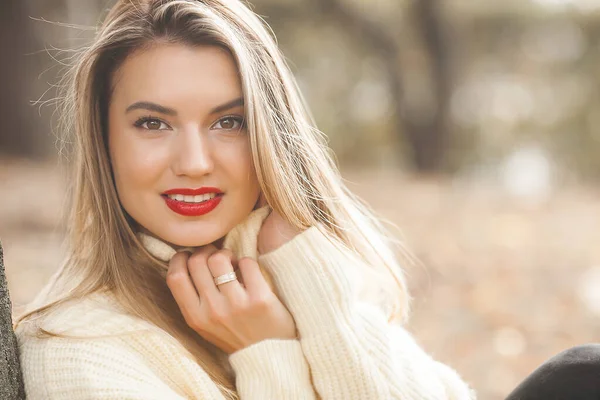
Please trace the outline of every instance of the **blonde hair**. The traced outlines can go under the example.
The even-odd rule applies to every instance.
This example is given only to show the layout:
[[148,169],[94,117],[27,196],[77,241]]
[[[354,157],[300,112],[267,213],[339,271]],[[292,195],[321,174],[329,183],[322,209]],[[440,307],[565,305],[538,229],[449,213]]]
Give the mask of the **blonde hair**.
[[[160,327],[173,336],[194,355],[198,363],[211,377],[226,397],[237,399],[233,377],[217,360],[218,349],[200,338],[185,322],[165,282],[165,267],[145,250],[136,235],[136,222],[120,207],[113,179],[107,148],[107,110],[110,99],[112,76],[129,54],[157,43],[179,43],[191,46],[214,45],[227,49],[235,60],[241,78],[249,137],[257,176],[266,202],[293,225],[301,229],[320,224],[331,239],[351,250],[363,261],[365,271],[396,283],[391,290],[389,320],[403,320],[408,311],[409,300],[403,275],[393,251],[395,242],[371,209],[346,188],[326,144],[325,137],[316,128],[294,79],[277,46],[271,31],[245,4],[237,0],[120,0],[110,10],[91,45],[80,52],[66,80],[63,115],[65,132],[73,132],[73,176],[66,224],[68,249],[66,258],[53,283],[53,289],[60,296],[21,315],[15,326],[29,318],[46,314],[58,305],[104,290],[110,291],[129,312]],[[376,288],[379,293],[385,286],[377,284]]]

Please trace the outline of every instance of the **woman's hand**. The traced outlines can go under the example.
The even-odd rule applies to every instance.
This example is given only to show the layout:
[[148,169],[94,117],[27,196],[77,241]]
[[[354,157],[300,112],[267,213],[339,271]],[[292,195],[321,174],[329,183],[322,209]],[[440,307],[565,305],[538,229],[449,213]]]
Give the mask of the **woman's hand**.
[[[266,282],[256,262],[250,258],[243,258],[236,263],[231,250],[218,250],[214,245],[207,245],[193,253],[179,252],[170,260],[166,281],[188,325],[201,336],[225,352],[229,354],[266,339],[296,339],[296,328],[294,320],[289,312],[272,291]],[[234,264],[238,264],[242,277],[242,282],[236,280],[215,286],[214,277],[234,271]]]
[[292,239],[301,232],[289,223],[276,211],[272,210],[263,223],[259,232],[257,245],[259,253],[264,254],[275,250]]

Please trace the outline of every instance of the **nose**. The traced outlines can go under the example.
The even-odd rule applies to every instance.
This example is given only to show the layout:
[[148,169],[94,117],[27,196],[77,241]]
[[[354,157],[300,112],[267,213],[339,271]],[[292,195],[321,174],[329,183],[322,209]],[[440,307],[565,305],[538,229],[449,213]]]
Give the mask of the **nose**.
[[213,172],[214,165],[209,141],[204,136],[200,130],[195,128],[189,128],[179,132],[175,145],[175,151],[173,152],[172,163],[173,172],[178,176],[199,177]]

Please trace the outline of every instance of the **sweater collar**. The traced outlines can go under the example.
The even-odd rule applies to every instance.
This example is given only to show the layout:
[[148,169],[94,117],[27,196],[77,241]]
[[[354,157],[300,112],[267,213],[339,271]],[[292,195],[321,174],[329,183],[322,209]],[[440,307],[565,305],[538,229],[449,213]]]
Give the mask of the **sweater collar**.
[[[257,242],[258,234],[263,222],[270,213],[271,209],[268,205],[254,210],[240,223],[233,228],[225,237],[223,244],[223,249],[230,249],[238,259],[243,257],[258,258]],[[183,249],[177,250],[159,238],[147,234],[139,231],[137,235],[143,245],[149,253],[158,259],[164,262],[169,262],[172,257],[178,252],[185,251],[193,251],[201,247],[187,247]]]

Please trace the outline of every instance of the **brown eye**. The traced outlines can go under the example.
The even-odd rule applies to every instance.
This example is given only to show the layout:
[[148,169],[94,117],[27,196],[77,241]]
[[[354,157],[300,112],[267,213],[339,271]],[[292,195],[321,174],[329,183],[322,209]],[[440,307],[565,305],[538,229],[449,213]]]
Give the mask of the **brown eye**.
[[232,129],[235,125],[235,121],[230,117],[221,120],[221,127],[224,129]]
[[151,120],[146,122],[147,128],[151,130],[158,129],[160,129],[161,124],[162,123],[156,120]]
[[158,119],[154,118],[143,117],[139,119],[139,120],[135,122],[134,126],[144,128],[142,129],[151,130],[163,130],[170,129],[170,127],[165,123]]
[[240,130],[243,126],[243,118],[236,116],[229,116],[221,119],[214,124],[211,128],[212,129],[235,130]]

